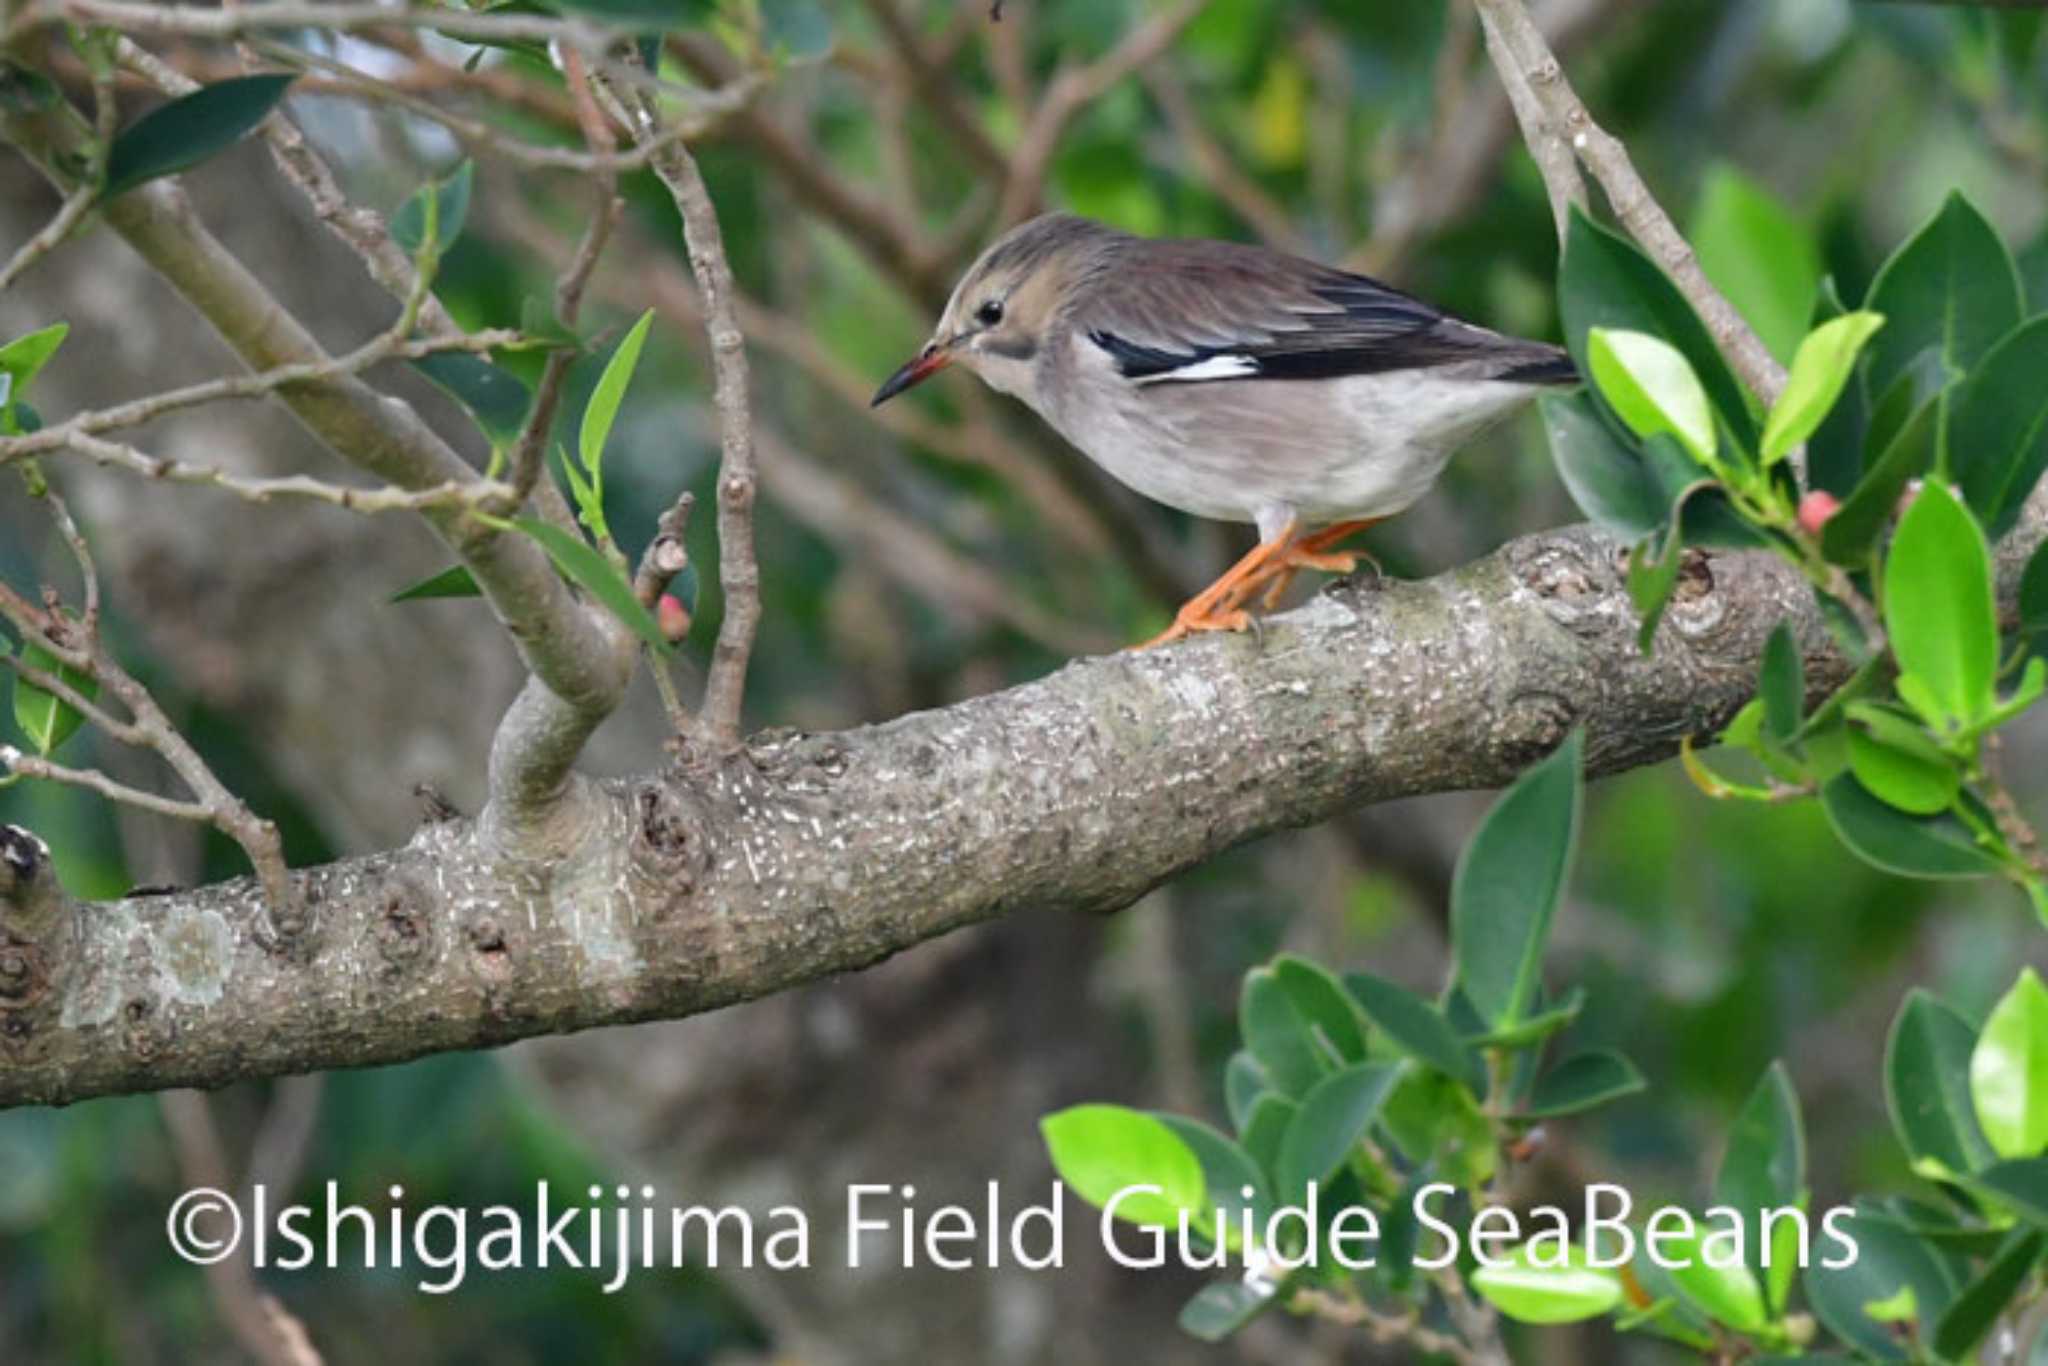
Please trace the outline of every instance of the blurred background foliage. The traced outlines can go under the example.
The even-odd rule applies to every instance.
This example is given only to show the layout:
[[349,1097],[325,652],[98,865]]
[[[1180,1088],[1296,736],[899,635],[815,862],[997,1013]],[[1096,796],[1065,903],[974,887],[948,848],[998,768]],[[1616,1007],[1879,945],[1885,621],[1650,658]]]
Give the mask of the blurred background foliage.
[[[1111,82],[1057,131],[1041,184],[1004,177],[1059,71],[1102,59],[1162,9],[1096,0],[1011,0],[995,25],[983,0],[756,0],[722,28],[672,39],[665,70],[709,85],[766,70],[764,89],[700,144],[745,298],[764,442],[759,532],[766,612],[749,701],[750,725],[843,728],[990,690],[1148,632],[1240,547],[1243,530],[1192,523],[1118,489],[1013,405],[953,376],[871,416],[865,394],[921,343],[955,274],[1010,212],[1061,206],[1141,232],[1254,238],[1362,268],[1500,330],[1555,337],[1551,214],[1461,3],[1211,0],[1158,60]],[[221,1142],[238,1165],[289,1103],[309,1113],[297,1198],[334,1179],[359,1202],[401,1183],[410,1206],[529,1200],[533,1181],[652,1180],[676,1203],[806,1204],[827,1228],[849,1180],[913,1181],[928,1204],[1051,1180],[1033,1122],[1052,1107],[1099,1095],[1213,1114],[1242,971],[1283,946],[1428,988],[1442,976],[1449,867],[1483,799],[1456,795],[1394,804],[1227,854],[1109,921],[1019,919],[929,946],[861,977],[701,1019],[329,1078],[322,1092],[244,1085],[212,1099]],[[2048,961],[2016,895],[1885,879],[1842,852],[1815,810],[1714,805],[1670,765],[1596,785],[1556,952],[1591,993],[1578,1043],[1626,1042],[1651,1092],[1558,1131],[1541,1168],[1559,1193],[1614,1179],[1648,1200],[1701,1196],[1719,1133],[1768,1059],[1787,1058],[1810,1121],[1817,1205],[1903,1176],[1877,1089],[1884,1026],[1911,983],[1980,1013],[2025,961]],[[1710,273],[1783,355],[1826,276],[1856,299],[1888,250],[1960,186],[2015,243],[2036,309],[2048,303],[2048,46],[2040,13],[1824,0],[1557,0],[1539,7],[1582,93],[1692,237]],[[439,565],[420,530],[321,510],[248,509],[59,468],[103,550],[124,657],[168,699],[226,779],[284,825],[295,863],[404,839],[419,781],[474,809],[488,727],[518,679],[479,605],[386,605],[388,593]],[[1193,1279],[1115,1270],[1077,1254],[1067,1274],[640,1273],[616,1296],[575,1275],[474,1276],[458,1295],[428,1297],[388,1270],[268,1278],[334,1361],[798,1360],[1042,1362],[1371,1359],[1372,1347],[1270,1319],[1229,1347],[1199,1347],[1170,1327]],[[154,1097],[0,1115],[0,1339],[9,1362],[216,1361],[235,1352],[198,1276],[164,1248],[162,1212],[187,1180]],[[627,176],[628,221],[597,276],[585,320],[613,335],[650,303],[659,316],[611,451],[613,527],[634,548],[680,485],[707,507],[717,436],[698,316],[672,208],[649,177]],[[37,394],[46,418],[226,368],[191,316],[103,235],[69,245],[0,301],[0,338],[66,317],[74,330]],[[567,257],[593,196],[574,176],[515,170],[482,148],[468,232],[445,260],[439,295],[465,326],[513,326]],[[363,338],[390,314],[277,182],[262,149],[246,147],[190,177],[210,222],[337,347]],[[1575,519],[1531,418],[1462,456],[1426,503],[1368,539],[1390,574],[1439,573],[1522,532]],[[232,850],[27,784],[0,793],[0,817],[42,832],[81,895],[236,874]],[[438,127],[307,80],[290,106],[360,200],[387,209],[463,155]],[[436,97],[542,141],[576,142],[557,78],[529,56],[494,50],[458,79],[470,48],[428,37]],[[236,410],[149,433],[255,469],[321,461],[289,423]],[[57,538],[11,480],[0,497],[0,575],[21,586],[66,573]],[[19,160],[0,165],[0,240],[21,241],[55,203]],[[658,762],[658,713],[641,697],[591,759],[617,772]],[[296,40],[375,75],[417,69],[403,40]],[[1648,1360],[1655,1347],[1560,1331],[1545,1338],[1554,1361]],[[2008,746],[2008,772],[2036,810],[2047,793],[2039,728]],[[397,374],[383,378],[480,451],[456,409]],[[228,73],[230,54],[168,42],[161,54],[203,79]],[[708,582],[693,645],[701,662],[719,607]],[[716,562],[709,517],[690,531],[699,564]]]

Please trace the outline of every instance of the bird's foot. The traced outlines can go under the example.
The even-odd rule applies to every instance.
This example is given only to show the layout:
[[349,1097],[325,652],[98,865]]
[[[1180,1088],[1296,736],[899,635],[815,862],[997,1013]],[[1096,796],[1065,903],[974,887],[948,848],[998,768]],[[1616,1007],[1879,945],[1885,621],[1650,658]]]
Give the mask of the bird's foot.
[[1134,652],[1150,650],[1200,633],[1226,631],[1237,632],[1256,630],[1257,622],[1251,613],[1240,607],[1220,608],[1197,611],[1198,602],[1191,602],[1180,610],[1171,626],[1155,637],[1129,648]]

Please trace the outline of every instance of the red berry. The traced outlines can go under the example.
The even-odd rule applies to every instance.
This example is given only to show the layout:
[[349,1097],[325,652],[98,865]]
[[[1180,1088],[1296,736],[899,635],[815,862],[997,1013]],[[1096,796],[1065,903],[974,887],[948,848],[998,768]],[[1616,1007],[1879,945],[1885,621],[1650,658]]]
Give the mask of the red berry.
[[1808,534],[1818,535],[1827,521],[1840,507],[1839,500],[1825,490],[1815,490],[1806,494],[1800,502],[1797,515],[1799,524]]

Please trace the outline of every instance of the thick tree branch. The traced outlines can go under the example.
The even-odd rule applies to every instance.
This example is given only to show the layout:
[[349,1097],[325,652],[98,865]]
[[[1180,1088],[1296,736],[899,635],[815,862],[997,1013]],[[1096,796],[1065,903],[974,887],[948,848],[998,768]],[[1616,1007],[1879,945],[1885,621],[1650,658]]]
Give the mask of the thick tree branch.
[[[1604,774],[1664,758],[1683,736],[1712,733],[1750,695],[1765,638],[1781,618],[1793,623],[1815,690],[1845,676],[1808,591],[1789,568],[1764,554],[1713,555],[1688,574],[1649,658],[1638,654],[1617,541],[1584,527],[1522,538],[1479,562],[1422,583],[1348,584],[1270,623],[1264,638],[1213,638],[1154,653],[1082,660],[1037,683],[836,735],[759,737],[747,750],[572,792],[560,816],[576,833],[517,859],[460,820],[427,826],[404,848],[296,874],[300,894],[321,908],[322,952],[303,963],[264,952],[251,934],[262,901],[248,881],[42,914],[56,1009],[0,1029],[0,1104],[58,1103],[96,1095],[383,1062],[559,1031],[697,1013],[866,965],[936,935],[1015,911],[1113,909],[1229,846],[1357,806],[1428,791],[1501,785],[1575,726],[1586,727],[1591,769]],[[2048,525],[2048,500],[2038,496],[2022,529],[2000,549],[2005,591]]]

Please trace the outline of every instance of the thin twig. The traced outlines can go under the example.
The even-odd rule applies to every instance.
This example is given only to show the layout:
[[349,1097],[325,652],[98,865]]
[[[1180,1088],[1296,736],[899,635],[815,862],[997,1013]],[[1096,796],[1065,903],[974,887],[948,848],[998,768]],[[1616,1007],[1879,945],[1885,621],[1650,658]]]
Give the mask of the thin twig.
[[97,197],[97,188],[87,183],[76,190],[64,200],[57,214],[38,232],[13,253],[4,266],[0,266],[0,289],[4,289],[39,259],[62,242],[87,214]]
[[[759,572],[754,547],[752,512],[757,486],[745,341],[736,313],[734,284],[715,207],[693,156],[683,144],[671,141],[660,144],[652,166],[671,196],[682,220],[685,245],[702,301],[714,369],[714,398],[721,420],[721,457],[717,482],[717,520],[723,613],[695,734],[707,745],[723,749],[738,744],[747,671],[760,614]],[[637,97],[630,126],[637,141],[660,141],[662,125],[650,102]]]
[[1541,116],[1533,128],[1527,116],[1522,123],[1555,200],[1570,196],[1570,185],[1561,183],[1550,146],[1560,138],[1599,182],[1622,225],[1672,277],[1699,315],[1732,368],[1766,406],[1774,402],[1784,386],[1786,373],[1748,324],[1706,276],[1693,251],[1636,172],[1623,144],[1596,124],[1571,85],[1548,43],[1520,0],[1474,0],[1487,26],[1489,52],[1512,96],[1518,81],[1526,86]]

